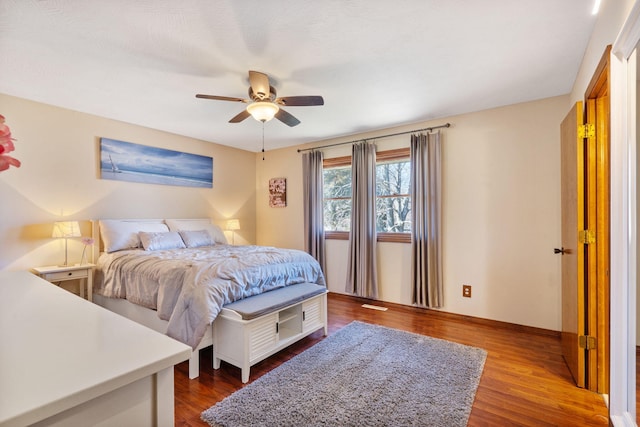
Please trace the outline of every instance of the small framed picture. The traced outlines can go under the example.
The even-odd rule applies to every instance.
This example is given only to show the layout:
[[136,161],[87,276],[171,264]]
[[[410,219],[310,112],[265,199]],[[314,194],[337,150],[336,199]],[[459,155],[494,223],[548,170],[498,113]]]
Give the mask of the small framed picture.
[[269,180],[269,206],[276,208],[286,207],[286,178],[273,178]]

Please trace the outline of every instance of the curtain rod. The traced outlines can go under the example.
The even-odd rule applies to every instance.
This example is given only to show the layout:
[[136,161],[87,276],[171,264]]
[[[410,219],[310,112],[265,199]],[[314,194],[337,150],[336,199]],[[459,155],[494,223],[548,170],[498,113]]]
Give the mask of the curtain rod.
[[448,128],[452,125],[449,123],[444,124],[421,129],[416,129],[414,130],[385,135],[368,138],[366,138],[345,142],[330,144],[322,146],[310,148],[300,149],[297,150],[298,153],[308,151],[336,146],[356,143],[362,141],[384,138],[416,132],[425,131],[429,132],[435,129],[442,128]]

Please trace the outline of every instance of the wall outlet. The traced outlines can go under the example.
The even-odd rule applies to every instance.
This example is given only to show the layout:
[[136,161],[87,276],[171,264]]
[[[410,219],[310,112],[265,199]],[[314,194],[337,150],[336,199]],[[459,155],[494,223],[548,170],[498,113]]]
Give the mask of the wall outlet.
[[471,298],[471,285],[463,285],[462,288],[462,296],[464,297]]

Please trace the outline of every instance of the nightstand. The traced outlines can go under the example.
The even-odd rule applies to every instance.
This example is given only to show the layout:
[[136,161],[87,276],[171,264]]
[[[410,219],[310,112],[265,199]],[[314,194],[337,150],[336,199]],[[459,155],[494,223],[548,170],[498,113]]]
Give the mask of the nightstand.
[[33,271],[42,278],[52,283],[57,284],[64,281],[75,280],[80,280],[80,297],[84,298],[85,290],[85,284],[87,288],[87,297],[88,301],[92,301],[93,273],[94,264],[81,264],[83,265],[63,266],[49,266],[33,268]]

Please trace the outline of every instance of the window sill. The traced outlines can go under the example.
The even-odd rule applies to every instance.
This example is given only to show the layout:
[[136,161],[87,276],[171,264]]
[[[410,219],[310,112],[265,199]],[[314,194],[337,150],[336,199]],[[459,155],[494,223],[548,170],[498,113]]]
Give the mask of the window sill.
[[[411,233],[377,233],[377,241],[380,242],[405,243],[411,243]],[[349,240],[349,232],[333,231],[325,231],[325,239],[332,240]]]

